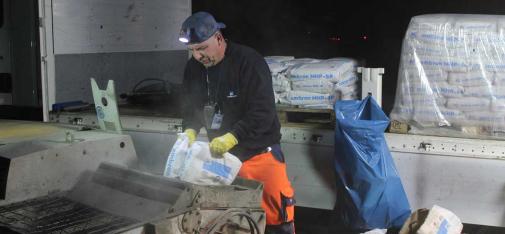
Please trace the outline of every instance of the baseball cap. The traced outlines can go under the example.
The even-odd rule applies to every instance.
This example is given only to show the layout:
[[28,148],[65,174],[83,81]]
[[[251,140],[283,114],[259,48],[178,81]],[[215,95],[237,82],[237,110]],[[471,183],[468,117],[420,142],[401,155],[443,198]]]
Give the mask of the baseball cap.
[[195,13],[189,17],[183,22],[178,40],[186,44],[192,44],[199,43],[203,42],[211,37],[218,30],[226,27],[224,23],[217,22],[211,14],[202,11]]

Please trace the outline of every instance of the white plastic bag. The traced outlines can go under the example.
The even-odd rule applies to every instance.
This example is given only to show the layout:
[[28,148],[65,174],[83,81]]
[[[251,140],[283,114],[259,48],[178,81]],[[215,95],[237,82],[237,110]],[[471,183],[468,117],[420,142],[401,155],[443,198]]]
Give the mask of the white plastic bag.
[[463,228],[463,225],[461,221],[455,214],[448,210],[439,206],[434,205],[430,210],[424,222],[417,231],[418,234],[460,234]]
[[357,98],[358,96],[359,90],[357,86],[349,86],[347,87],[339,88],[335,89],[335,96],[337,100],[348,100],[359,99]]
[[359,80],[357,73],[351,72],[347,74],[344,74],[343,79],[338,80],[335,84],[335,89],[342,88],[342,87],[355,86]]
[[311,104],[309,105],[301,105],[300,107],[308,109],[326,109],[331,110],[333,109],[333,105],[329,104]]
[[239,171],[242,164],[238,158],[229,153],[225,153],[222,158],[213,157],[211,154],[208,143],[204,142],[196,141],[189,147],[189,138],[184,134],[180,134],[179,138],[174,145],[168,156],[164,172],[164,176],[178,179],[196,184],[205,185],[228,185],[232,183]]
[[336,60],[332,61],[322,61],[318,63],[312,63],[300,64],[293,67],[289,70],[289,77],[292,81],[313,80],[317,80],[322,79],[327,80],[333,82],[337,82],[345,77],[344,76],[355,70],[356,62],[349,60]]
[[292,89],[296,91],[303,91],[317,93],[331,93],[334,89],[334,84],[331,82],[323,79],[319,79],[317,80],[308,80],[296,81],[292,82]]
[[385,234],[387,233],[387,229],[372,229],[372,230],[362,233],[363,234]]

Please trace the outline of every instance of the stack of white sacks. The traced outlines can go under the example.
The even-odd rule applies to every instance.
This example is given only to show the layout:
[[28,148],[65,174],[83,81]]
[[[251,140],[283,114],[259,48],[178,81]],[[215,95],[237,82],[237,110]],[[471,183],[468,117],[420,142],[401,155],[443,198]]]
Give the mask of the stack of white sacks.
[[435,129],[447,129],[442,134],[446,133],[450,134],[453,130],[476,135],[489,135],[493,136],[505,131],[505,16],[477,15],[455,15],[440,14],[417,16],[411,19],[403,44],[395,105],[390,117],[394,119],[409,123],[416,133],[431,132]]
[[355,60],[347,58],[336,58],[324,60],[305,58],[296,58],[288,56],[271,56],[265,58],[271,70],[276,99],[276,103],[295,105],[304,108],[332,109],[333,105],[336,100],[350,100],[359,98],[358,76],[356,72],[357,63]]

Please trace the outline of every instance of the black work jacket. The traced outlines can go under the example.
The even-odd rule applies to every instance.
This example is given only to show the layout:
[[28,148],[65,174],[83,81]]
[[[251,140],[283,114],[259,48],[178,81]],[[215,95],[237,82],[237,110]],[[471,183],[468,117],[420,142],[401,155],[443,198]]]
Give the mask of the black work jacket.
[[[274,96],[270,71],[263,57],[253,49],[239,44],[228,42],[224,59],[217,65],[207,68],[193,58],[188,61],[185,68],[183,86],[186,95],[183,116],[184,129],[191,128],[197,130],[205,126],[203,107],[210,101],[217,102],[218,108],[224,116],[220,130],[206,129],[210,140],[229,132],[233,134],[239,143],[229,151],[244,161],[263,151],[269,146],[279,143],[281,137],[280,130],[280,125],[275,108]],[[207,85],[207,75],[209,83]]]

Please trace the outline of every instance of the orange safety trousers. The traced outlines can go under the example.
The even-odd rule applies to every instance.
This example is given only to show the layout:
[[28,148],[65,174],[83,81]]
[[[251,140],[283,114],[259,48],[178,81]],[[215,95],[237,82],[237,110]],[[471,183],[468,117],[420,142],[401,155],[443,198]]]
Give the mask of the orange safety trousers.
[[256,155],[249,159],[244,161],[238,175],[244,178],[255,180],[262,182],[264,187],[262,203],[262,207],[266,214],[266,225],[277,225],[288,222],[294,221],[294,191],[287,177],[286,164],[276,159],[272,152],[268,152]]

